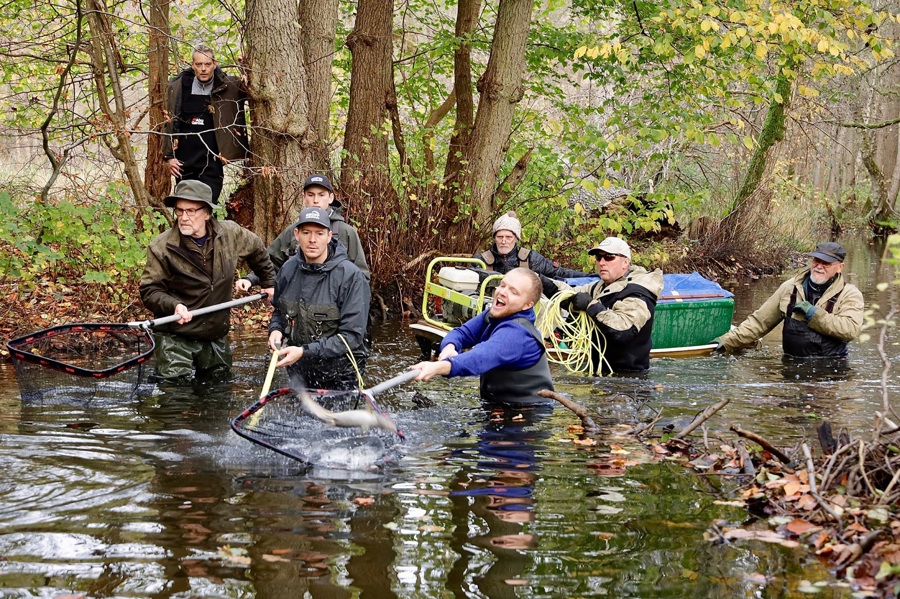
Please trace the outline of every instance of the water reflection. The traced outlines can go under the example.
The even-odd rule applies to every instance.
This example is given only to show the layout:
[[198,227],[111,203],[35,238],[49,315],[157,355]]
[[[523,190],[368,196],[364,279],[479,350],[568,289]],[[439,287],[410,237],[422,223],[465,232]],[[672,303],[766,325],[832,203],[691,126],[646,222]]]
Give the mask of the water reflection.
[[[529,584],[524,576],[531,561],[528,551],[538,546],[538,539],[526,526],[535,520],[535,486],[539,483],[540,453],[546,449],[541,443],[550,437],[549,430],[542,425],[552,413],[552,405],[537,405],[517,407],[493,407],[485,416],[483,429],[476,432],[477,441],[472,445],[452,449],[447,459],[450,464],[460,463],[460,467],[450,485],[451,514],[456,530],[451,546],[458,554],[448,576],[449,587],[461,592],[471,583],[487,597],[516,597],[516,587]],[[472,550],[471,545],[488,551],[497,559],[473,578],[473,561],[482,562],[487,557]]]

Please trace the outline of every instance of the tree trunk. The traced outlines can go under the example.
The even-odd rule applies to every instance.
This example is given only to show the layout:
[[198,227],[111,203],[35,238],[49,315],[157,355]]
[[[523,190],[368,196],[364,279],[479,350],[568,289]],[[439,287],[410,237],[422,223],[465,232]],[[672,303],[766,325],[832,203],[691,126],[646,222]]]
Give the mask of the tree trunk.
[[315,139],[310,148],[311,158],[314,170],[331,174],[329,146],[330,120],[330,107],[332,95],[332,67],[335,50],[335,40],[339,11],[339,0],[301,0],[299,4],[298,19],[301,32],[301,42],[306,68],[310,127],[315,134]]
[[302,182],[313,168],[309,148],[314,138],[310,126],[305,67],[302,52],[302,34],[297,25],[297,6],[295,0],[248,0],[246,5],[245,50],[248,92],[252,131],[250,139],[252,178],[252,229],[268,244],[288,225],[302,206]]
[[[477,114],[465,154],[467,165],[462,173],[460,190],[468,194],[469,204],[474,211],[476,227],[483,227],[492,219],[494,208],[491,201],[498,182],[498,176],[506,153],[515,107],[524,95],[523,76],[525,69],[525,52],[534,0],[500,0],[488,66],[477,84],[480,95]],[[468,223],[457,222],[456,238],[462,243],[468,236],[470,245],[481,235]]]
[[481,5],[480,0],[460,0],[457,10],[455,33],[458,45],[454,52],[454,81],[453,94],[456,99],[456,120],[450,142],[444,170],[444,205],[454,206],[453,198],[459,194],[460,186],[459,179],[474,121],[474,99],[471,62],[471,44],[467,42],[477,23]]
[[170,38],[169,13],[170,0],[152,0],[148,3],[149,35],[148,76],[149,108],[148,112],[150,129],[147,144],[147,157],[144,175],[144,185],[150,195],[150,201],[155,207],[163,208],[163,200],[171,191],[171,175],[167,166],[162,159],[162,139],[160,135],[168,117],[165,108],[169,63],[168,42]]
[[352,55],[352,64],[349,105],[344,143],[344,154],[341,170],[341,191],[351,203],[363,202],[368,198],[375,198],[382,207],[396,206],[397,198],[389,177],[388,138],[385,127],[390,121],[389,105],[392,92],[392,58],[393,2],[389,0],[359,0],[354,30],[346,41]]
[[753,195],[764,175],[770,150],[780,141],[784,138],[785,128],[785,111],[790,101],[792,82],[784,76],[779,76],[777,80],[775,90],[777,94],[781,96],[781,103],[774,98],[768,108],[767,114],[748,168],[740,188],[732,204],[732,213],[740,211],[744,202]]

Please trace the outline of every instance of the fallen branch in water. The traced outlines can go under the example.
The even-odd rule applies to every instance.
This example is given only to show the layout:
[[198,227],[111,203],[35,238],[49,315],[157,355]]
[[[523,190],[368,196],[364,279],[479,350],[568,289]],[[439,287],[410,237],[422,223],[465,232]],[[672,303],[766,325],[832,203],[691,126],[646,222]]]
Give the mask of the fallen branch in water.
[[729,429],[738,435],[754,442],[761,446],[764,449],[777,457],[783,464],[791,464],[791,459],[779,449],[775,448],[772,444],[762,437],[754,433],[742,429],[736,425],[732,425]]
[[689,434],[730,402],[730,398],[726,398],[718,403],[707,408],[687,426],[674,436],[673,439],[681,439]]
[[548,390],[542,390],[538,392],[539,396],[553,399],[571,411],[581,419],[584,431],[590,433],[599,432],[600,428],[594,423],[589,414],[587,408],[570,400],[561,394]]

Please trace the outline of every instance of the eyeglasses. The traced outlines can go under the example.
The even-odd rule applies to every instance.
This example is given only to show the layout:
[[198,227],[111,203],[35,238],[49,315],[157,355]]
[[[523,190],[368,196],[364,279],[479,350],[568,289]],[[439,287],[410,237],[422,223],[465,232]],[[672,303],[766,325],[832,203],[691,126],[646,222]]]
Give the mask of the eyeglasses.
[[190,208],[186,209],[180,208],[175,208],[174,211],[175,216],[179,218],[185,214],[188,218],[193,218],[198,212],[202,210],[202,208]]
[[605,261],[609,262],[613,261],[621,255],[615,254],[599,254],[599,253],[595,255],[596,261]]

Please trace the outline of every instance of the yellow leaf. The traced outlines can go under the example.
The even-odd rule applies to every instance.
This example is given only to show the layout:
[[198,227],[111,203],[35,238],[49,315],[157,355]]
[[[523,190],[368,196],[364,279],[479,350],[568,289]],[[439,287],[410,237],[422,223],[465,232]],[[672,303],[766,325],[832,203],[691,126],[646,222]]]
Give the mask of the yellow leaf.
[[594,46],[586,53],[588,57],[592,59],[596,59],[599,55],[600,51],[599,47],[595,46]]
[[743,144],[747,149],[752,150],[754,149],[755,144],[753,138],[749,136],[744,136],[742,140]]
[[823,53],[827,52],[828,51],[829,45],[828,40],[823,38],[818,42],[817,47],[818,52]]
[[695,56],[700,59],[704,58],[706,54],[706,52],[705,48],[701,45],[697,45],[694,50]]
[[574,59],[578,59],[585,55],[588,49],[587,46],[582,46],[577,49],[576,50],[574,54]]
[[777,102],[775,103],[782,104],[783,102],[783,98],[780,94],[776,92],[774,95],[774,100]]
[[765,42],[761,42],[756,45],[755,52],[756,57],[760,60],[766,59],[767,51],[767,46]]

